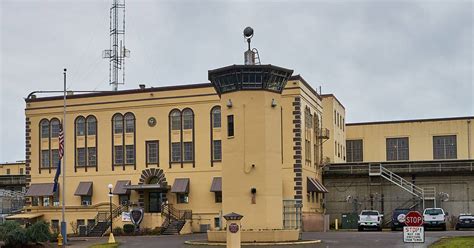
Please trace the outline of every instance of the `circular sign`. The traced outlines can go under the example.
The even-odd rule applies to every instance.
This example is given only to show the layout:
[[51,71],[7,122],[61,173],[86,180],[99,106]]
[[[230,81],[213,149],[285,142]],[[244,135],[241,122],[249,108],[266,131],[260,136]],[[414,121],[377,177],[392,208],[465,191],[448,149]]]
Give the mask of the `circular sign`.
[[232,233],[237,233],[239,230],[239,226],[235,223],[231,223],[228,228],[230,229],[228,230]]
[[405,222],[406,215],[404,214],[399,214],[397,217],[398,222],[403,223]]
[[423,218],[421,214],[417,211],[411,211],[406,215],[405,220],[405,224],[408,226],[422,226],[423,224]]
[[157,121],[156,120],[154,117],[150,117],[148,120],[148,124],[150,127],[154,127],[155,126]]

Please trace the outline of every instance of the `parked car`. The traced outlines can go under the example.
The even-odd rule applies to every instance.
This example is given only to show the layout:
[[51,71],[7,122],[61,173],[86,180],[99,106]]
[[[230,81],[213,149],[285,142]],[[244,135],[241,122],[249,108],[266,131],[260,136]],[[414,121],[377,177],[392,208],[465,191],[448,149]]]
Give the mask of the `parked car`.
[[444,232],[446,229],[446,219],[447,213],[441,208],[426,208],[423,213],[423,225],[425,228],[441,228]]
[[472,214],[460,214],[458,217],[457,222],[455,228],[456,230],[460,230],[462,228],[474,228],[474,215]]
[[409,209],[395,209],[392,214],[391,225],[391,229],[392,231],[396,231],[399,228],[403,229],[403,226],[405,226],[405,220],[406,214],[411,210]]
[[382,221],[382,217],[378,211],[374,210],[362,210],[360,216],[359,214],[358,227],[358,231],[362,231],[366,229],[367,228],[375,229],[381,231],[382,229],[382,224],[381,226]]

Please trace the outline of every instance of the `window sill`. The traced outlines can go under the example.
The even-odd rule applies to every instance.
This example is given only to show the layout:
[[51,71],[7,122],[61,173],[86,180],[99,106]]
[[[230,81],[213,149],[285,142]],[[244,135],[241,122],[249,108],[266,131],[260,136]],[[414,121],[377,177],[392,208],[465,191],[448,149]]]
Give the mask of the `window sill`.
[[235,136],[228,136],[227,139],[234,139]]

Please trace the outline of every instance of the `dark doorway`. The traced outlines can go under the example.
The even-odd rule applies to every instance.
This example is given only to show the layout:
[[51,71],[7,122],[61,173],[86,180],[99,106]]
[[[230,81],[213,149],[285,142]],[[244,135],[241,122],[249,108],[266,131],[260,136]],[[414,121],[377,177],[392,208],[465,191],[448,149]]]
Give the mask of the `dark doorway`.
[[162,198],[162,193],[158,192],[149,192],[149,207],[148,205],[149,212],[154,212],[156,213],[161,212]]

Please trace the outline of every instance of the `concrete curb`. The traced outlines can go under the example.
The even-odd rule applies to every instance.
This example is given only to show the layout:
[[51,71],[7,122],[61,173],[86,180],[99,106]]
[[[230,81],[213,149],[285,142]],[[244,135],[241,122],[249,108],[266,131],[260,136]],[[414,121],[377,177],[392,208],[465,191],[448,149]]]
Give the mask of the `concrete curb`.
[[[304,241],[283,242],[279,242],[277,243],[273,242],[269,242],[249,243],[243,243],[240,245],[245,246],[271,246],[292,245],[297,245],[314,244],[321,243],[321,240],[302,240]],[[192,240],[188,241],[183,242],[188,245],[205,246],[226,246],[226,243],[216,242],[208,242],[204,240]]]

